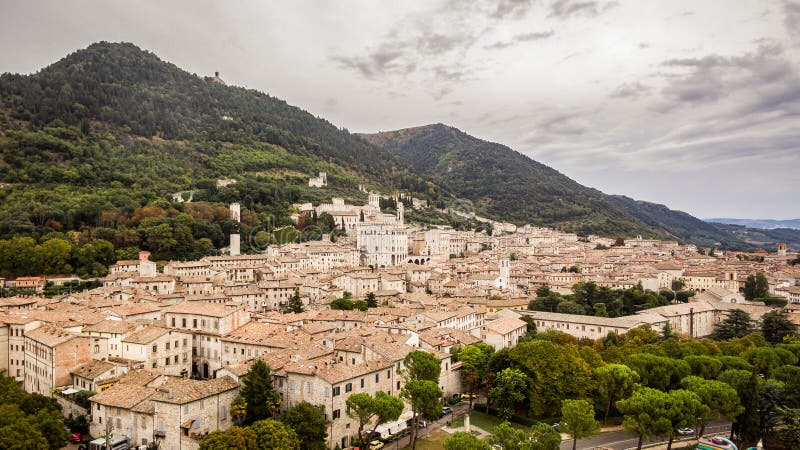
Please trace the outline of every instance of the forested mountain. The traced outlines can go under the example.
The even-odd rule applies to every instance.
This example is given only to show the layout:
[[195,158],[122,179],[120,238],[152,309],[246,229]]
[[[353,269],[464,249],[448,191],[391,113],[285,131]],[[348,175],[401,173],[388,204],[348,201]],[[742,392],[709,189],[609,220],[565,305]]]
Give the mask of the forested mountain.
[[[245,250],[251,242],[246,235],[289,224],[289,207],[293,201],[329,201],[332,194],[363,202],[367,197],[358,190],[359,183],[374,189],[399,189],[436,201],[439,189],[411,172],[387,151],[283,101],[260,92],[221,84],[189,73],[129,43],[102,43],[90,45],[31,75],[0,74],[0,272],[18,274],[71,271],[93,275],[116,256],[130,257],[137,249],[148,249],[161,259],[195,258],[226,245],[229,232],[240,226]],[[227,220],[224,204],[235,200],[244,204],[243,223],[239,226]],[[307,177],[326,171],[330,185],[326,189],[306,189]],[[192,205],[166,201],[169,193],[194,190]],[[79,258],[75,251],[99,239],[104,257],[87,250],[87,258]],[[219,178],[235,178],[238,182],[222,189],[215,186]],[[45,261],[56,247],[64,250],[55,261]],[[54,239],[56,244],[44,249],[43,242]]]
[[718,243],[730,248],[747,248],[748,244],[728,233],[683,212],[671,210],[664,206],[635,200],[625,197],[607,195],[595,189],[584,187],[561,173],[505,146],[476,138],[443,124],[426,126],[361,136],[369,141],[381,145],[413,166],[421,175],[451,191],[457,196],[472,200],[477,208],[498,219],[556,227],[581,233],[628,236],[638,234],[656,237],[670,236],[702,245],[713,246]]

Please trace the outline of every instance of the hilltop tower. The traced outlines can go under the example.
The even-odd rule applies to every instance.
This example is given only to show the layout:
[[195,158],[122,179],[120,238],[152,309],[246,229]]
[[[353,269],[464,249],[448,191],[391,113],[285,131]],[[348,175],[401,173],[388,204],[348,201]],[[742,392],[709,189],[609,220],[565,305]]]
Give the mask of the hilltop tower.
[[377,209],[380,209],[380,195],[376,193],[372,192],[370,192],[368,198],[368,204],[373,207]]
[[778,243],[777,246],[777,250],[778,256],[786,256],[787,252],[787,244],[785,243]]
[[400,200],[397,204],[397,220],[400,225],[404,225],[404,205]]
[[231,220],[233,220],[240,224],[241,220],[241,208],[239,203],[231,203],[229,209],[230,207],[230,214]]
[[500,288],[505,289],[509,288],[510,280],[510,261],[507,259],[503,259],[499,261],[499,266],[500,278],[499,280]]

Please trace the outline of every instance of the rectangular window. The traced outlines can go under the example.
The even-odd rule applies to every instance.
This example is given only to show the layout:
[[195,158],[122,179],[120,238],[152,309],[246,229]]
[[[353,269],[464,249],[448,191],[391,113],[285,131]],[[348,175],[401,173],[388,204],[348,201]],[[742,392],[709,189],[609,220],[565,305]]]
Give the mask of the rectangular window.
[[333,388],[333,396],[337,396],[340,395],[340,386],[339,388],[338,386]]
[[345,386],[345,392],[347,393],[352,391],[352,383],[347,383]]
[[227,408],[224,406],[221,407],[220,415],[220,419],[222,420],[226,420],[227,418]]
[[379,373],[376,373],[375,376],[375,382],[378,383],[379,381]]
[[152,347],[152,351],[153,353],[157,353],[157,346],[155,343]]
[[360,387],[363,389],[365,386],[365,380],[362,378],[360,381]]
[[340,418],[340,409],[337,409],[333,411],[333,418],[334,420]]
[[326,398],[330,396],[330,388],[327,386],[325,386],[324,389],[324,395]]

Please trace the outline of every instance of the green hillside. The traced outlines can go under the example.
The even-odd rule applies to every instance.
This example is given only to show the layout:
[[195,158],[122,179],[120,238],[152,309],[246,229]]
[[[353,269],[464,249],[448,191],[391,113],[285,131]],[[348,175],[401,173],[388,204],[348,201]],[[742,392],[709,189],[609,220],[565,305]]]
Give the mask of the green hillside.
[[639,234],[646,236],[661,237],[671,236],[682,240],[710,246],[720,243],[727,247],[744,248],[748,245],[735,237],[686,213],[671,210],[661,205],[637,201],[624,197],[607,195],[595,189],[584,187],[557,171],[505,146],[481,140],[448,126],[438,124],[362,136],[369,141],[381,145],[407,163],[412,164],[418,173],[457,195],[473,201],[478,209],[497,219],[510,220],[519,224],[529,223],[585,233],[627,236]]
[[[78,51],[32,75],[0,74],[0,241],[0,272],[26,273],[47,266],[49,271],[59,270],[41,263],[26,271],[2,256],[8,254],[48,253],[26,243],[5,241],[27,235],[38,245],[50,238],[68,242],[77,248],[99,239],[130,256],[136,249],[147,249],[164,259],[199,257],[227,244],[227,234],[238,226],[225,218],[224,203],[240,201],[245,209],[241,226],[244,251],[253,242],[245,235],[289,224],[290,203],[329,201],[331,196],[341,196],[353,201],[367,201],[358,185],[385,191],[399,189],[436,201],[440,189],[411,172],[387,151],[283,101],[260,92],[225,85],[188,73],[131,44],[99,43]],[[307,179],[321,170],[328,173],[329,186],[322,189],[307,189]],[[193,205],[168,202],[169,193],[194,190]],[[235,178],[237,183],[219,190],[215,184],[218,178]],[[62,261],[54,266],[67,270],[76,268]],[[74,253],[67,262],[78,263]]]

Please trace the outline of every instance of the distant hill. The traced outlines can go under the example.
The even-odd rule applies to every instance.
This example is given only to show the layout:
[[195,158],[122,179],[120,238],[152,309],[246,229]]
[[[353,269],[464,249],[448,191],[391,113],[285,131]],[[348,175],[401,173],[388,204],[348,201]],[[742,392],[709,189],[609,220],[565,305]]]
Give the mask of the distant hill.
[[686,213],[672,210],[664,206],[623,197],[606,195],[598,190],[583,186],[557,171],[503,145],[485,141],[468,135],[455,128],[439,124],[394,131],[362,135],[366,140],[381,145],[407,163],[412,165],[419,175],[435,182],[456,195],[473,201],[478,209],[497,219],[548,226],[584,233],[627,236],[639,234],[656,237],[671,237],[705,246],[721,245],[730,248],[750,248],[748,244],[734,236]]
[[739,225],[721,224],[712,224],[717,228],[722,231],[730,234],[752,246],[766,249],[774,252],[778,243],[786,243],[789,250],[800,252],[800,230],[785,228],[765,229],[751,228]]
[[747,219],[725,218],[711,218],[709,219],[705,219],[706,222],[715,223],[744,226],[751,228],[762,229],[769,229],[784,228],[800,230],[800,219],[777,220],[769,219]]

